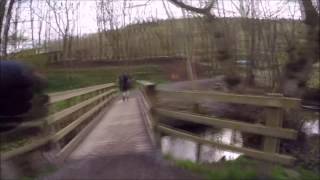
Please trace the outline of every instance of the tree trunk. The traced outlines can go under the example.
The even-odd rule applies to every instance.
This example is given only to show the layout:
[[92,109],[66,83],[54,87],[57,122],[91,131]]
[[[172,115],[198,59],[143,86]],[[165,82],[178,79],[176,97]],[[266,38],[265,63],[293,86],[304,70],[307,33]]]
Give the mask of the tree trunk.
[[65,61],[67,59],[68,55],[68,37],[69,36],[65,35],[63,37],[63,42],[62,47],[63,45],[62,54],[63,52],[62,57],[62,61]]
[[[0,53],[2,49],[2,37],[1,37],[3,30],[3,23],[5,22],[3,22],[6,9],[6,6],[7,0],[1,0],[0,3]],[[1,56],[1,52],[0,54]]]
[[20,42],[18,35],[18,27],[19,23],[18,22],[20,17],[19,14],[20,14],[19,11],[20,11],[21,1],[18,1],[18,3],[15,9],[15,13],[14,26],[14,31],[13,38],[15,38],[13,43],[14,47],[15,52],[16,51],[19,45],[19,40]]
[[34,39],[34,23],[33,10],[33,6],[32,8],[33,4],[33,0],[30,0],[29,8],[30,14],[30,20],[31,30],[31,34],[32,48],[36,47],[35,46]]
[[256,27],[255,29],[256,24],[255,21],[257,21],[253,18],[251,19],[250,20],[251,24],[250,35],[250,56],[249,54],[250,60],[249,58],[247,66],[246,83],[247,85],[251,85],[250,86],[255,84],[255,77],[253,71],[255,67],[256,53]]
[[3,38],[4,39],[2,47],[2,52],[3,50],[2,54],[6,59],[7,53],[8,37],[10,26],[11,23],[10,23],[12,15],[12,11],[15,0],[10,0],[8,7],[8,9],[6,15],[6,20],[4,25]]
[[[300,44],[298,48],[294,48],[298,50],[297,52],[293,51],[289,53],[289,57],[294,58],[289,60],[291,61],[284,67],[284,69],[282,84],[282,89],[283,93],[287,96],[294,96],[298,97],[303,94],[308,80],[312,71],[313,64],[319,59],[319,45],[320,41],[319,36],[319,14],[315,8],[310,0],[301,0],[302,9],[305,11],[302,13],[305,18],[304,21],[307,31],[306,39],[306,43]],[[292,53],[297,53],[296,58]]]

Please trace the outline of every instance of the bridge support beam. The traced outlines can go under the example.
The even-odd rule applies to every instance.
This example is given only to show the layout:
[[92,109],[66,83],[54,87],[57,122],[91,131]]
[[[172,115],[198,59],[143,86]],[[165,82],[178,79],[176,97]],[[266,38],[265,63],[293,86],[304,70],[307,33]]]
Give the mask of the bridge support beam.
[[[284,113],[282,109],[278,108],[268,108],[265,110],[266,120],[265,125],[271,127],[277,127],[282,128],[283,118]],[[263,146],[263,150],[266,152],[273,153],[278,153],[279,151],[280,143],[280,139],[272,137],[265,137]]]

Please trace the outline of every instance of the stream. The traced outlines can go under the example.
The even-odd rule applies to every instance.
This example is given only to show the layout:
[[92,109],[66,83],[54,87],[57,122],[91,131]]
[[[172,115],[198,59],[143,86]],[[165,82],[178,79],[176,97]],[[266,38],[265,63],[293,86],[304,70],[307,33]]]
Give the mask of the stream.
[[[162,150],[162,154],[168,154],[172,156],[177,159],[186,160],[197,161],[197,144],[192,141],[174,137],[169,136],[165,136],[161,138]],[[213,132],[210,130],[206,130],[202,135],[205,139],[213,141],[236,146],[241,147],[243,143],[242,140],[241,132],[228,129],[223,129],[218,132]],[[204,162],[208,163],[220,161],[219,160],[224,157],[226,161],[227,160],[233,160],[239,157],[241,153],[226,151],[210,146],[205,145],[201,145],[200,155],[199,162]]]
[[[173,158],[181,160],[190,160],[194,162],[206,163],[217,162],[222,159],[227,160],[233,160],[238,158],[242,154],[240,153],[227,151],[210,146],[205,145],[201,145],[200,155],[197,159],[197,144],[192,141],[170,136],[163,136],[161,140],[162,152],[163,154],[172,156]],[[218,131],[211,129],[204,129],[202,134],[197,134],[206,139],[213,141],[236,146],[241,147],[243,146],[243,141],[241,132],[229,129],[222,129]],[[305,113],[309,115],[304,116],[301,120],[305,121],[302,130],[309,137],[313,135],[319,135],[319,112],[311,112],[313,111]],[[192,81],[197,88],[197,90],[211,90],[222,89],[226,86],[223,84],[222,75],[212,79],[207,79]],[[185,90],[193,89],[193,88],[190,82],[184,81],[186,82],[178,82],[173,84],[167,85],[161,85],[157,88],[162,89]],[[220,103],[218,106],[210,104],[212,105],[208,105],[209,109],[226,109]],[[251,114],[257,113],[256,111],[252,111]]]
[[[162,153],[167,155],[167,154],[171,156],[176,159],[183,160],[189,160],[195,162],[206,163],[219,162],[222,158],[225,160],[233,160],[238,158],[242,154],[240,153],[222,150],[214,147],[205,145],[201,145],[200,156],[198,160],[197,159],[197,144],[192,141],[170,136],[163,136],[161,140],[162,149]],[[218,132],[209,129],[204,131],[201,136],[208,140],[236,146],[241,147],[243,144],[241,132],[229,129],[222,129]],[[303,127],[303,131],[309,136],[316,134],[319,134],[319,119],[312,121],[306,122]]]

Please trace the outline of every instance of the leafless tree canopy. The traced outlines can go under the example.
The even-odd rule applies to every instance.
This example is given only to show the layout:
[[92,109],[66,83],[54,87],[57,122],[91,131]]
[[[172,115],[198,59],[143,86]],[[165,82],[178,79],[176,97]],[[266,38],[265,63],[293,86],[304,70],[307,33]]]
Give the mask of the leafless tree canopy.
[[[150,15],[144,11],[139,18],[135,13],[135,8],[143,8],[155,2],[151,1],[142,2],[136,5],[129,0],[120,1],[100,0],[95,1],[95,10],[97,33],[83,34],[79,25],[80,19],[80,1],[73,1],[67,0],[61,1],[47,0],[43,1],[33,0],[24,1],[2,0],[0,4],[1,56],[7,56],[8,48],[17,52],[22,43],[29,41],[33,50],[37,53],[59,51],[59,60],[116,60],[155,56],[185,56],[191,65],[198,64],[208,69],[205,76],[211,76],[221,73],[227,75],[230,80],[237,81],[244,80],[246,84],[251,85],[262,82],[271,88],[272,92],[282,92],[291,96],[299,96],[308,84],[309,80],[314,74],[314,66],[319,60],[319,12],[314,5],[311,0],[299,0],[297,4],[300,8],[303,19],[302,23],[294,18],[284,19],[271,18],[273,14],[279,14],[284,9],[290,8],[288,3],[283,3],[272,12],[268,6],[262,6],[262,1],[250,0],[233,0],[229,2],[237,12],[238,17],[230,17],[225,2],[220,0],[201,0],[197,1],[179,0],[162,0],[163,7],[168,19],[162,20],[156,15]],[[21,4],[26,4],[30,21],[22,22],[30,25],[30,36],[26,38],[21,33],[20,16],[18,11],[22,11]],[[178,7],[182,12],[182,18],[176,19],[172,7]],[[194,74],[201,72],[194,67],[189,70]],[[297,11],[292,11],[292,17],[296,16]]]

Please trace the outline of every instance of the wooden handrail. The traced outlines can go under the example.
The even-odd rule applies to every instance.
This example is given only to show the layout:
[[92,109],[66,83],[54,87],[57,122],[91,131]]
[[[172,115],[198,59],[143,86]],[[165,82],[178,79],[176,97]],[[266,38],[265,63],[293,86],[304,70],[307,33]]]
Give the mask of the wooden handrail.
[[78,126],[84,121],[88,118],[93,115],[105,105],[111,98],[106,98],[108,99],[104,100],[98,104],[98,105],[91,109],[87,112],[85,113],[81,116],[66,127],[61,130],[55,134],[52,138],[53,141],[56,142],[63,138],[64,137]]
[[72,106],[68,108],[51,115],[46,118],[46,120],[48,124],[52,124],[61,120],[65,117],[87,106],[104,97],[114,93],[116,90],[114,89],[112,89],[108,91],[99,95],[82,102],[74,106]]
[[[21,127],[31,127],[47,125],[51,125],[63,119],[69,115],[90,105],[97,102],[99,103],[93,107],[78,118],[66,127],[52,135],[42,138],[18,148],[15,149],[8,152],[1,153],[1,161],[9,159],[18,155],[26,153],[45,145],[51,141],[57,142],[77,127],[84,121],[95,114],[98,111],[107,103],[112,99],[113,95],[118,90],[114,89],[110,89],[110,90],[97,95],[93,97],[61,111],[44,118],[45,119],[23,123]],[[81,91],[75,90],[69,91],[66,93],[55,94],[55,99],[51,102],[57,102],[97,91],[106,90],[110,88],[115,87],[114,83],[108,83],[110,84],[99,85],[92,87],[85,88],[81,88]]]
[[149,81],[143,80],[136,80],[137,83],[142,85],[145,86],[156,85],[154,83]]
[[[297,137],[297,130],[282,128],[282,125],[284,109],[300,109],[301,99],[272,95],[265,96],[259,95],[250,95],[229,93],[213,91],[179,90],[172,90],[162,87],[156,87],[153,83],[142,81],[137,81],[144,86],[141,89],[143,96],[148,96],[151,113],[155,116],[153,124],[154,132],[156,134],[160,134],[162,133],[193,140],[199,144],[205,144],[217,147],[222,149],[239,152],[254,158],[289,165],[295,161],[294,157],[278,154],[279,150],[280,138],[295,140]],[[202,102],[207,102],[209,101],[250,105],[265,107],[266,117],[264,125],[247,123],[223,118],[211,117],[188,112],[180,112],[156,107],[157,103],[162,98],[167,98],[179,101],[190,102],[197,105]],[[238,130],[244,132],[251,133],[264,136],[263,149],[262,151],[243,147],[238,147],[210,141],[179,129],[174,129],[159,123],[158,117],[163,117],[172,118],[179,121],[186,121],[221,128],[226,128]],[[154,136],[160,141],[160,136]]]
[[212,91],[191,91],[187,90],[179,91],[172,90],[162,89],[157,88],[156,91],[157,95],[161,97],[161,96],[173,99],[178,99],[185,101],[197,102],[206,101],[211,100],[209,101],[221,102],[232,103],[252,105],[268,107],[285,108],[299,108],[301,100],[296,98],[283,97],[275,96],[268,96],[248,95],[236,94],[232,93],[228,93]]
[[[82,141],[91,131],[100,121],[104,114],[104,112],[98,113],[100,112],[96,113],[94,118],[92,118],[86,127],[81,130],[76,136],[59,151],[57,155],[58,161],[62,161],[72,153],[75,149]],[[110,110],[111,109],[110,105],[111,107],[113,100],[114,99],[110,98],[111,100],[107,102],[107,106],[106,110]]]
[[166,134],[172,135],[183,138],[189,139],[199,143],[208,145],[222,149],[232,151],[243,153],[248,156],[251,157],[258,159],[265,160],[271,162],[275,162],[287,165],[292,165],[296,158],[289,156],[276,153],[269,153],[253,149],[243,147],[239,147],[220,143],[211,141],[197,136],[188,132],[186,132],[182,130],[178,130],[171,128],[168,127],[164,125],[160,125],[156,128],[158,128],[158,130]]
[[1,153],[1,161],[3,161],[11,158],[28,152],[33,150],[46,144],[50,141],[51,138],[50,137],[46,137],[36,140],[35,142],[31,142],[31,143],[26,145],[13,150],[8,152]]
[[75,92],[86,90],[91,89],[99,88],[104,86],[107,84],[101,84],[97,85],[86,87],[75,89],[68,90],[64,91],[55,92],[53,93],[49,93],[48,96],[52,98],[54,97],[61,96],[74,93]]
[[22,154],[26,153],[44,145],[45,145],[51,141],[52,140],[55,142],[59,140],[64,137],[85,120],[89,117],[95,113],[105,105],[111,98],[108,98],[99,104],[76,120],[71,124],[57,133],[52,136],[45,137],[37,140],[36,141],[31,143],[15,149],[11,151],[7,152],[1,153],[1,161],[3,161]]
[[114,83],[110,83],[108,84],[96,86],[92,88],[86,88],[79,91],[75,91],[75,89],[73,92],[60,95],[57,95],[50,97],[50,104],[57,103],[55,102],[67,100],[72,98],[75,97],[79,96],[93,92],[100,90],[111,88],[116,86],[115,85]]
[[[69,108],[63,110],[44,118],[35,120],[33,121],[24,122],[19,125],[19,127],[38,127],[43,125],[47,122],[46,121],[50,124],[51,123],[57,119],[62,119],[59,117],[64,116],[64,113],[71,111],[74,109],[77,109],[78,106],[83,106],[92,101],[94,101],[93,97],[92,99],[89,99]],[[98,85],[93,87],[81,88],[82,90],[86,90],[81,92],[76,92],[76,90],[72,90],[68,91],[68,93],[65,93],[61,92],[59,92],[64,94],[62,96],[58,95],[53,102],[57,102],[55,100],[60,99],[65,100],[64,97],[68,97],[72,98],[77,96],[74,96],[75,92],[81,95],[89,93],[107,88],[114,87],[113,83],[109,83],[111,84],[103,85]],[[109,93],[113,93],[117,90],[114,89],[112,89],[107,92],[103,94]],[[103,95],[99,95],[100,98]],[[69,92],[73,91],[70,94]],[[95,99],[98,97],[94,97]],[[10,123],[7,124],[10,125]]]
[[221,128],[226,128],[238,130],[244,132],[253,133],[255,134],[268,136],[273,137],[288,139],[296,139],[297,137],[297,131],[290,129],[271,127],[267,127],[267,126],[248,123],[240,122],[234,120],[230,120],[222,118],[211,117],[194,114],[190,113],[180,112],[169,110],[157,108],[153,111],[158,114],[164,117],[175,118],[176,118],[176,120],[192,122],[211,126]]
[[150,113],[151,106],[149,100],[148,101],[147,97],[144,92],[140,92],[140,97],[138,102],[142,116],[143,119],[147,130],[147,132],[150,138],[151,142],[154,146],[156,145],[156,141],[155,141],[153,125],[154,120],[152,119],[152,115]]

